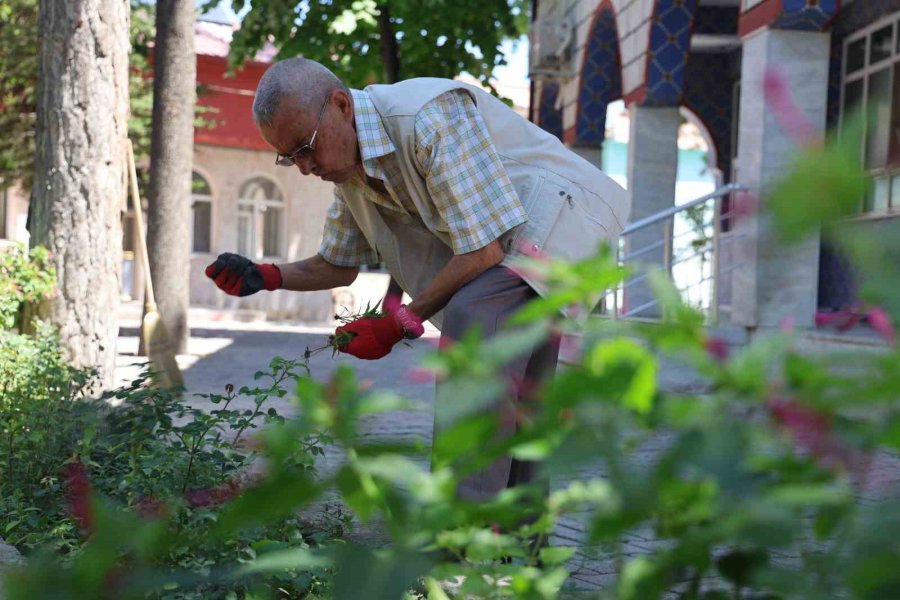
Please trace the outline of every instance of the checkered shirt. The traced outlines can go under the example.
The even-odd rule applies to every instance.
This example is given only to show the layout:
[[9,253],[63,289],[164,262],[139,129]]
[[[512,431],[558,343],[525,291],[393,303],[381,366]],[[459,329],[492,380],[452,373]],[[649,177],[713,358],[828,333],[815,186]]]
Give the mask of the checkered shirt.
[[[509,230],[527,220],[525,211],[487,134],[487,129],[470,95],[460,89],[442,94],[425,105],[415,118],[416,156],[425,175],[425,182],[436,213],[445,222],[454,254],[462,254],[482,248]],[[350,182],[335,186],[335,198],[328,211],[320,253],[326,261],[341,266],[357,266],[377,262],[377,257],[355,222],[340,192],[346,186],[362,186],[366,195],[386,218],[396,215],[419,215],[402,175],[393,145],[369,96],[365,91],[352,90],[357,133],[364,171],[368,177],[383,181],[388,192],[386,196],[359,182]]]

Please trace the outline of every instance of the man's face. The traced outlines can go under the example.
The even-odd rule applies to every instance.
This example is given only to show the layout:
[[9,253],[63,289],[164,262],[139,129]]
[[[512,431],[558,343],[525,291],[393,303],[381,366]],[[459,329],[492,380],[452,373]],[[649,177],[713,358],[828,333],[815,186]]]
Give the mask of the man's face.
[[[259,125],[261,136],[281,155],[294,155],[294,163],[304,176],[310,174],[334,183],[344,183],[352,177],[360,162],[358,142],[354,125],[352,99],[342,90],[335,90],[317,106],[299,106],[288,97],[283,98],[271,126]],[[310,143],[315,132],[315,138],[312,152],[298,150]]]

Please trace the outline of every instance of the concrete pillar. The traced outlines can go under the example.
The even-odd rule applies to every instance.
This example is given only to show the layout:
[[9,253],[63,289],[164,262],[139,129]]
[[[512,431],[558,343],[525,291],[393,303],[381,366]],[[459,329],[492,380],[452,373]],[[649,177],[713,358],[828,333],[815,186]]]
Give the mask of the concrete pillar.
[[[814,126],[825,131],[830,45],[830,33],[761,29],[743,41],[738,150],[735,180],[747,186],[755,197],[764,199],[767,193],[797,155],[798,146],[778,124],[763,95],[763,77],[768,69],[776,69],[784,78],[798,108]],[[734,257],[737,265],[732,275],[732,323],[748,327],[772,328],[788,317],[799,327],[812,326],[817,305],[819,242],[818,233],[798,244],[785,248],[774,239],[768,216],[763,212],[737,219],[734,231],[736,237]]]
[[[678,156],[677,140],[680,121],[679,107],[654,107],[632,106],[630,110],[630,137],[628,151],[628,187],[632,197],[630,221],[634,222],[674,206]],[[659,224],[626,237],[625,253],[635,252],[661,240],[664,234],[664,225]],[[629,284],[625,291],[625,306],[627,310],[633,310],[653,300],[654,296],[644,282]],[[671,238],[667,248],[660,247],[640,256],[637,260],[641,264],[663,267],[665,253],[671,252]],[[660,314],[658,305],[634,315],[641,317],[652,317]]]
[[601,147],[579,146],[574,146],[569,148],[575,153],[586,160],[599,169],[602,169],[602,151]]

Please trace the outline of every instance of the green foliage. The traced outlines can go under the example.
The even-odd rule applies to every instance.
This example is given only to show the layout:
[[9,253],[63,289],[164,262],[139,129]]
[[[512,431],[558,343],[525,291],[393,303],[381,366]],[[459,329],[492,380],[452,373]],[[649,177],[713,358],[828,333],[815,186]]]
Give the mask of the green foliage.
[[[273,36],[281,58],[301,55],[318,61],[328,67],[348,85],[360,88],[375,82],[385,82],[382,31],[379,24],[380,9],[387,7],[390,12],[390,28],[398,47],[399,79],[426,76],[451,78],[465,71],[486,83],[494,68],[505,63],[499,48],[504,38],[517,38],[525,31],[527,24],[526,3],[521,0],[391,0],[387,1],[361,0],[350,2],[273,0],[252,3],[231,46],[230,60],[235,66],[250,58]],[[243,0],[233,0],[234,11],[240,11],[247,3]]]
[[37,37],[37,0],[7,0],[0,4],[0,48],[4,49],[0,57],[0,107],[0,131],[4,132],[0,139],[0,187],[6,187],[19,178],[28,189],[32,176],[31,167],[34,150],[35,103],[35,82],[38,70]]
[[0,249],[0,329],[8,330],[20,325],[23,306],[27,303],[37,303],[50,297],[54,290],[56,278],[55,270],[50,260],[50,253],[43,247],[38,247],[28,250],[21,244],[16,244]]
[[[0,139],[0,189],[19,181],[26,190],[30,189],[34,169],[36,94],[40,42],[38,38],[38,0],[5,0],[0,7],[0,66],[0,129],[4,134]],[[147,78],[149,56],[153,34],[153,3],[146,0],[131,0],[132,9],[130,39],[132,50],[130,58],[129,87],[131,113],[128,130],[134,142],[137,157],[149,155],[150,123],[152,103],[152,79]]]
[[825,226],[826,233],[842,219],[859,213],[861,203],[871,183],[861,165],[861,143],[863,132],[863,120],[855,117],[843,130],[840,137],[818,147],[810,148],[799,154],[795,162],[773,191],[769,203],[772,213],[773,222],[782,238],[789,241],[795,241],[801,239],[810,232]]
[[[186,479],[208,486],[219,475],[245,474],[250,461],[234,458],[220,440],[240,438],[245,418],[256,418],[262,405],[241,415],[229,413],[230,391],[217,399],[224,413],[202,413],[152,391],[124,390],[132,420],[102,419],[113,430],[92,436],[89,468],[94,485],[92,537],[64,557],[32,553],[28,567],[9,573],[11,597],[128,598],[233,590],[236,597],[295,597],[322,592],[337,600],[412,598],[516,598],[544,600],[569,596],[568,575],[578,564],[574,546],[547,544],[562,519],[580,519],[588,536],[581,543],[608,558],[615,580],[595,597],[639,600],[745,598],[821,600],[842,597],[870,600],[892,597],[899,584],[900,493],[885,483],[877,500],[859,498],[875,455],[900,449],[900,353],[892,343],[881,354],[801,355],[787,333],[762,337],[730,355],[711,349],[702,314],[683,303],[669,281],[656,274],[648,278],[661,303],[663,319],[655,324],[595,319],[580,323],[559,320],[560,307],[585,306],[624,275],[608,249],[579,264],[543,263],[518,265],[544,277],[552,292],[524,308],[511,328],[485,341],[476,331],[428,358],[426,365],[442,380],[431,468],[423,467],[423,445],[397,438],[371,441],[362,424],[373,414],[411,408],[411,402],[393,393],[362,389],[350,368],[340,368],[324,382],[300,372],[306,363],[272,362],[272,377],[295,382],[297,416],[271,419],[255,438],[261,450],[254,477],[213,513],[186,514],[178,499]],[[551,336],[578,335],[584,348],[581,358],[535,390],[539,401],[517,407],[518,432],[500,440],[492,407],[505,389],[504,365]],[[361,521],[383,524],[391,543],[372,549],[342,540],[285,539],[272,532],[303,509],[327,494],[337,494]],[[461,500],[455,492],[465,477],[504,456],[541,461],[541,476],[561,484],[548,495],[542,483],[519,486],[480,502]],[[675,359],[700,373],[708,384],[702,393],[673,393],[658,386],[659,361]],[[849,255],[884,258],[875,248],[897,249],[890,229],[843,237]],[[110,482],[125,481],[125,490],[157,490],[169,511],[150,520],[134,516],[135,498]],[[317,474],[311,469],[309,440],[327,441],[342,449],[344,460],[333,470]],[[866,274],[888,279],[871,284],[871,299],[880,298],[899,283],[895,263],[857,266]],[[780,196],[770,202],[777,212],[782,201],[834,228],[838,212],[821,220],[820,198]],[[40,501],[23,497],[10,514],[23,515]],[[896,303],[882,306],[891,321],[900,319]],[[245,391],[257,400],[279,386]],[[74,539],[72,524],[55,536]],[[840,180],[832,189],[847,190],[856,184]]]
[[[82,386],[90,374],[70,369],[60,355],[58,338],[43,324],[36,338],[0,332],[0,531],[6,540],[30,554],[36,565],[57,555],[65,565],[113,561],[124,566],[152,555],[152,568],[180,573],[159,589],[163,598],[204,598],[214,594],[244,594],[249,587],[286,590],[295,594],[315,593],[322,585],[322,569],[285,569],[275,575],[249,573],[236,584],[214,571],[217,564],[242,564],[275,551],[307,549],[340,532],[346,523],[340,513],[327,513],[313,527],[292,514],[284,514],[249,528],[249,521],[225,536],[215,537],[220,517],[228,518],[221,506],[255,481],[251,468],[256,452],[252,438],[262,425],[285,420],[269,403],[286,395],[285,383],[298,377],[301,364],[274,358],[268,371],[257,372],[258,387],[226,388],[225,394],[200,394],[199,399],[216,407],[208,412],[190,407],[168,391],[148,389],[149,373],[100,399],[84,398]],[[308,479],[315,478],[315,461],[330,438],[310,434],[296,439],[298,444],[281,456],[280,468],[287,474]],[[98,597],[91,586],[109,583],[91,576],[66,571],[46,582],[74,586],[77,597]],[[106,498],[89,509],[85,490],[80,491],[70,469],[79,468],[92,492]],[[127,553],[131,543],[141,546],[137,557]],[[104,509],[110,502],[122,508],[109,512]],[[97,529],[91,539],[84,536],[90,529]],[[102,540],[103,548],[91,545]]]

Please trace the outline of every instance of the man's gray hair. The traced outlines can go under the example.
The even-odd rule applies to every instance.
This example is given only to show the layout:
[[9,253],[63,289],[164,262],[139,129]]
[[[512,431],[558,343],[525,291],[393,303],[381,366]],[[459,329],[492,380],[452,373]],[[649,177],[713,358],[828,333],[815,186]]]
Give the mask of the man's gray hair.
[[271,126],[282,102],[288,99],[304,110],[317,110],[328,94],[337,89],[342,89],[349,94],[349,88],[326,67],[314,61],[300,57],[294,57],[277,62],[270,66],[261,78],[257,88],[253,106],[254,119],[259,126]]

